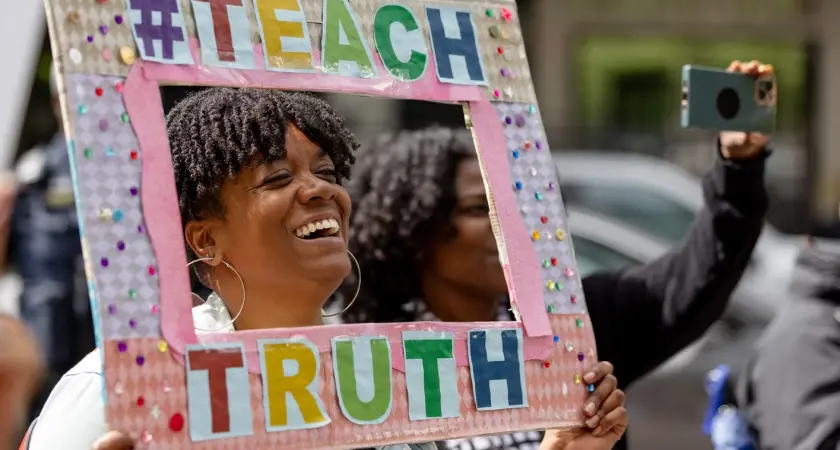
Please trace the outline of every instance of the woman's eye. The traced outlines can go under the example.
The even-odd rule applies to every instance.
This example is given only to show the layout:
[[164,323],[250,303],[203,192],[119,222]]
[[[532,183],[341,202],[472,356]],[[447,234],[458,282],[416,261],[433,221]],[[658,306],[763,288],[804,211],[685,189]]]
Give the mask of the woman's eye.
[[277,174],[266,178],[263,183],[264,186],[282,185],[287,183],[291,180],[291,176],[288,174]]
[[335,169],[331,168],[326,168],[318,171],[317,174],[331,182],[335,182],[337,178],[337,173]]

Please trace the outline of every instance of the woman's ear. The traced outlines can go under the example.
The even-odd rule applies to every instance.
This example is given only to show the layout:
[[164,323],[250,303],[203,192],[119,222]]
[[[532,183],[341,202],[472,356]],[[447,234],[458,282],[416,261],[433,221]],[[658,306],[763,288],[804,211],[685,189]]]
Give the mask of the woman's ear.
[[209,221],[195,220],[187,223],[185,227],[185,239],[190,248],[197,257],[204,260],[208,265],[215,266],[219,265],[224,258],[223,250],[218,246],[214,234],[215,228]]

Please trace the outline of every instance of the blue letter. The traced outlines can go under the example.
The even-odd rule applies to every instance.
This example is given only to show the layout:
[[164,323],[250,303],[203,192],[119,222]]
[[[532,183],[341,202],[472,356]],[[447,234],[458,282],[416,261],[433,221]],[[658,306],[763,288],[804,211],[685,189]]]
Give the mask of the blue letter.
[[524,365],[522,331],[518,329],[490,329],[470,331],[468,344],[469,350],[470,364],[476,408],[478,410],[493,410],[527,406]]
[[455,84],[486,85],[487,83],[475,33],[475,28],[468,10],[445,7],[426,7],[427,20],[435,57],[437,75],[440,81]]

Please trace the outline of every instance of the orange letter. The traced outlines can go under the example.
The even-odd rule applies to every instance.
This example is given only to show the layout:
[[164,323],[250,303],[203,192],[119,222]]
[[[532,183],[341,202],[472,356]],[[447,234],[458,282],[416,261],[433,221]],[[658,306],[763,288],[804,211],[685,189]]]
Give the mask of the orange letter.
[[320,361],[318,350],[311,342],[299,339],[258,340],[261,357],[264,398],[267,431],[276,431],[315,428],[327,425],[330,421],[323,404],[318,394]]
[[286,72],[314,72],[311,41],[305,14],[299,0],[255,0],[256,11],[261,33],[267,70]]

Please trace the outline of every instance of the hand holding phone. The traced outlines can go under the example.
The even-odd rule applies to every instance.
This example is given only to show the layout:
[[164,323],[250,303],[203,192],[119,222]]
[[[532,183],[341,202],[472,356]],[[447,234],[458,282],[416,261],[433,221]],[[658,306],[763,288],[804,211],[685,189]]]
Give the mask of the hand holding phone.
[[744,64],[736,61],[726,70],[699,67],[688,65],[682,67],[682,89],[681,118],[682,126],[723,131],[754,132],[766,134],[772,133],[775,125],[775,118],[778,89],[772,66],[760,64],[756,61]]

